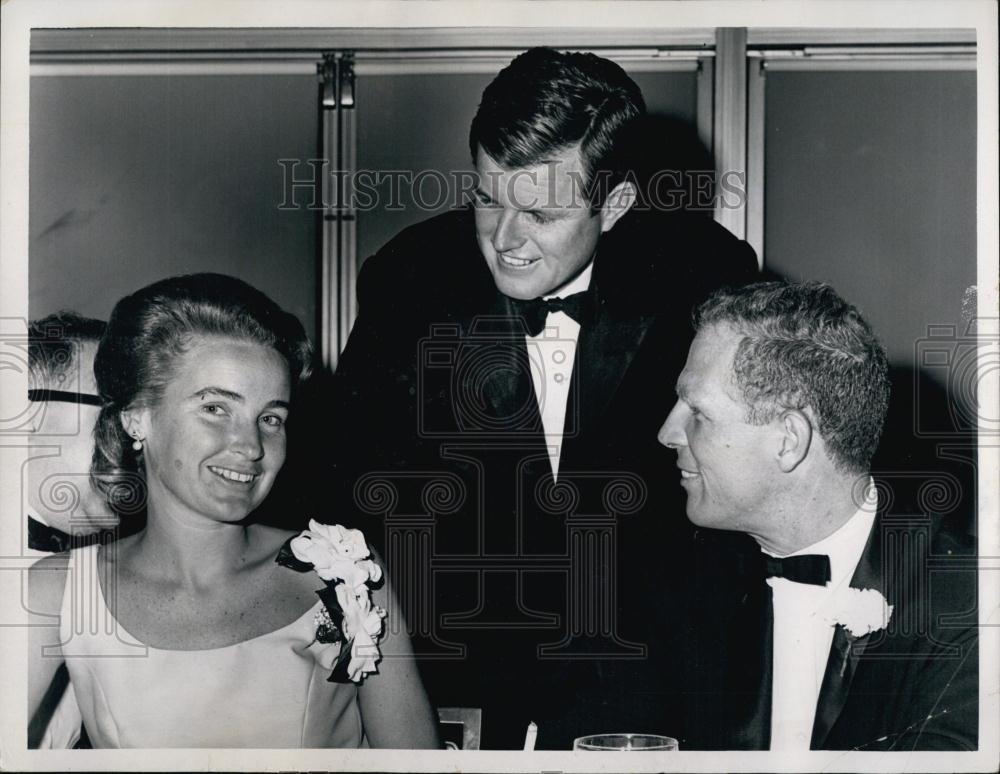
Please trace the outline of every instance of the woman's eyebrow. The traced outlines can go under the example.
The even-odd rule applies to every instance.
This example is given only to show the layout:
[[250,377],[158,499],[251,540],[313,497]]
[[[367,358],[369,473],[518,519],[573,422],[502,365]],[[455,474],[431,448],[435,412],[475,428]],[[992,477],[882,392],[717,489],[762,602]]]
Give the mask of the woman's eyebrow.
[[229,399],[238,402],[244,402],[245,398],[240,394],[223,388],[212,386],[208,386],[197,391],[191,396],[197,398],[203,398],[210,395]]
[[[240,403],[245,403],[245,397],[239,393],[219,387],[210,386],[200,389],[191,396],[197,398],[203,398],[207,396],[213,396],[225,398]],[[273,399],[266,404],[264,408],[280,408],[289,409],[290,404],[287,400],[277,399]]]

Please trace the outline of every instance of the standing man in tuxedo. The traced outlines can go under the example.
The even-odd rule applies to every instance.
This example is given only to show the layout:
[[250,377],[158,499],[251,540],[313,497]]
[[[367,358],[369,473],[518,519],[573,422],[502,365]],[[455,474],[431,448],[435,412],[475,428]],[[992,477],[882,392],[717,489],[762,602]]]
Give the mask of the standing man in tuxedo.
[[865,320],[827,285],[768,282],[717,293],[697,309],[694,319],[696,335],[676,387],[678,400],[660,431],[660,442],[675,451],[689,519],[698,526],[749,534],[756,549],[744,555],[743,588],[730,595],[705,594],[688,669],[698,687],[689,690],[688,747],[744,749],[976,750],[978,720],[977,637],[975,553],[968,538],[941,530],[930,514],[891,514],[891,476],[870,478],[869,465],[880,436],[889,398],[887,356]]
[[[538,748],[568,749],[577,735],[617,729],[671,731],[673,644],[685,632],[678,606],[691,531],[682,515],[683,501],[661,484],[665,454],[652,433],[639,432],[650,416],[665,417],[661,383],[679,373],[690,334],[687,322],[693,305],[719,285],[749,281],[758,271],[753,250],[705,216],[652,210],[634,170],[645,106],[639,88],[618,65],[597,56],[539,48],[518,55],[485,89],[468,138],[478,178],[472,206],[427,220],[402,232],[362,265],[358,283],[359,315],[336,372],[332,453],[347,495],[340,503],[345,512],[368,515],[359,524],[383,552],[414,638],[433,703],[482,708],[484,748],[520,748],[530,719],[539,723]],[[402,559],[399,546],[424,546]]]

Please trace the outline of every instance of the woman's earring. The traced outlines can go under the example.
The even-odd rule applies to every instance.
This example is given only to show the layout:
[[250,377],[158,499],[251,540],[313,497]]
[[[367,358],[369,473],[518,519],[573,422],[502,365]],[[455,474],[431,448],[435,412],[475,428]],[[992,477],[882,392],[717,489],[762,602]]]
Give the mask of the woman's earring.
[[141,451],[143,448],[143,443],[139,438],[135,438],[132,444],[132,448],[137,452]]

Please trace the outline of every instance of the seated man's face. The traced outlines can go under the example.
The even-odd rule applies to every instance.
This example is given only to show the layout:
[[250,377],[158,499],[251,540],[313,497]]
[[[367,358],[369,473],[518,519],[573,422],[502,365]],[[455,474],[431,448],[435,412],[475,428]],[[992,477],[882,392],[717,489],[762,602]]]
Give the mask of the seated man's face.
[[[25,484],[28,513],[54,527],[68,533],[85,534],[117,524],[117,518],[108,506],[105,497],[91,485],[89,474],[94,445],[93,431],[100,409],[93,405],[50,400],[36,404],[32,428],[28,441],[30,447]],[[71,368],[59,383],[32,386],[73,393],[96,394],[92,365],[97,345],[87,343],[82,349],[77,367]]]
[[759,427],[746,422],[747,406],[734,380],[732,363],[743,335],[724,325],[710,325],[699,331],[691,345],[686,364],[677,381],[678,399],[658,435],[661,444],[677,450],[680,482],[687,495],[686,511],[690,521],[699,526],[746,532],[752,535],[763,535],[773,528],[774,516],[771,507],[779,481],[776,474],[775,456],[782,445],[774,422]]
[[574,147],[555,155],[549,163],[517,170],[503,169],[480,148],[476,161],[478,179],[475,219],[478,242],[497,287],[504,294],[517,299],[532,299],[555,291],[582,271],[594,256],[600,234],[613,226],[615,221],[604,209],[595,214],[585,196],[586,181],[579,151]]

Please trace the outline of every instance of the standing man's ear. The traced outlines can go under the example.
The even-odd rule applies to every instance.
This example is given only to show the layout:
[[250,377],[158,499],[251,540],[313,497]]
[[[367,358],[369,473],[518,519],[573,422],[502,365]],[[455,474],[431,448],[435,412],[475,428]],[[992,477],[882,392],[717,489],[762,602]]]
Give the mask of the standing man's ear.
[[781,471],[787,473],[792,471],[806,459],[811,445],[813,430],[811,419],[802,411],[793,409],[782,413],[778,419],[781,436],[781,446],[777,456],[778,464]]
[[623,181],[610,191],[600,210],[601,224],[601,232],[608,232],[626,212],[635,204],[637,197],[637,189],[633,182]]

